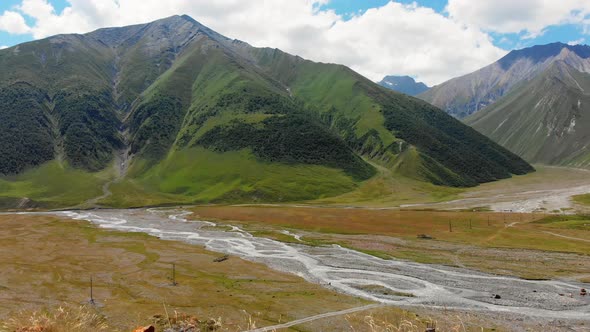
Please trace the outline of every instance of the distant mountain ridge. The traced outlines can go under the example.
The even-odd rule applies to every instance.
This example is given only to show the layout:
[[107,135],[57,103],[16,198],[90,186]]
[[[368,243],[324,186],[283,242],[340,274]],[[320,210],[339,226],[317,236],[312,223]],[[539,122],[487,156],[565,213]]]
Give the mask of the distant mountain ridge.
[[590,168],[590,74],[579,70],[565,61],[554,61],[549,67],[532,79],[521,83],[507,95],[501,98],[493,104],[465,119],[465,121],[476,129],[527,160],[534,163]]
[[60,35],[0,50],[0,189],[0,203],[26,197],[33,199],[38,206],[61,206],[69,194],[68,204],[99,196],[99,203],[109,206],[133,206],[204,202],[300,201],[338,195],[353,190],[363,181],[375,175],[377,166],[399,176],[446,186],[471,186],[533,171],[530,165],[484,136],[423,101],[385,89],[342,65],[316,63],[270,48],[255,48],[244,42],[227,38],[185,16],[175,16],[149,23],[127,27],[102,29],[83,35]]
[[395,76],[391,75],[389,76],[385,76],[378,84],[389,89],[402,93],[413,96],[415,96],[428,90],[430,88],[422,82],[416,82],[413,77],[405,76]]
[[434,87],[418,96],[420,98],[446,111],[455,117],[463,118],[479,111],[495,102],[510,92],[524,81],[530,81],[557,61],[562,61],[581,72],[590,72],[590,47],[585,45],[571,45],[560,43],[535,46],[519,50],[512,51],[501,59],[494,63],[474,72],[448,81]]

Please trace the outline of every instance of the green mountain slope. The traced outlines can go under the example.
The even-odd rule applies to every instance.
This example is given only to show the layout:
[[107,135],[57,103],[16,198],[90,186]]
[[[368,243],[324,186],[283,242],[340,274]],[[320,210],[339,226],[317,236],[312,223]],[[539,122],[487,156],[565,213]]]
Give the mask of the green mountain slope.
[[536,163],[582,167],[590,167],[590,117],[588,113],[590,102],[590,74],[580,72],[565,62],[559,60],[541,74],[529,82],[518,87],[511,93],[487,108],[466,119],[466,122],[482,133],[529,161]]
[[[278,50],[266,49],[255,49],[254,53],[267,73],[289,88],[292,94],[303,99],[323,118],[325,123],[338,132],[357,151],[390,167],[403,165],[406,161],[404,152],[410,147],[416,148],[418,155],[418,161],[413,160],[414,176],[440,185],[467,186],[508,177],[510,172],[521,174],[533,170],[522,160],[475,131],[430,105],[420,100],[390,91],[375,84],[344,66],[319,64],[293,57]],[[324,68],[325,75],[318,75],[319,68]]]
[[[113,150],[121,145],[117,132],[118,120],[114,113],[116,108],[112,101],[109,73],[111,69],[109,50],[99,43],[82,36],[66,35],[20,45],[0,52],[0,114],[17,122],[15,125],[3,121],[1,131],[9,137],[2,141],[3,156],[9,160],[20,160],[17,164],[1,167],[0,173],[13,174],[53,159],[55,156],[65,159],[74,166],[96,171],[106,167],[110,161]],[[11,129],[19,133],[13,135]]]
[[[0,51],[0,89],[6,92],[0,98],[0,115],[8,120],[0,123],[0,133],[19,125],[22,129],[18,135],[6,135],[7,140],[0,145],[7,157],[0,170],[9,186],[20,189],[0,193],[8,202],[29,195],[46,206],[63,206],[59,198],[49,200],[26,189],[27,170],[55,169],[41,166],[49,162],[58,163],[61,174],[87,174],[89,186],[103,185],[100,205],[122,206],[221,201],[288,201],[314,199],[338,195],[351,191],[376,174],[375,164],[399,176],[446,186],[470,186],[532,171],[527,163],[478,133],[425,102],[387,90],[343,66],[311,62],[275,49],[260,49],[222,36],[185,16],[176,16],[144,25],[99,30],[90,34],[57,36]],[[86,190],[79,202],[86,201],[94,190]],[[16,104],[12,95],[23,95]],[[103,181],[109,173],[112,181]]]

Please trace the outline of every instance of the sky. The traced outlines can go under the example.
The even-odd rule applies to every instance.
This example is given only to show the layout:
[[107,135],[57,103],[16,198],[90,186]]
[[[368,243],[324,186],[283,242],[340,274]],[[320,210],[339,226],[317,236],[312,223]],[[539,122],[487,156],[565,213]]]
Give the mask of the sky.
[[62,33],[86,33],[98,28],[143,23],[178,14],[187,14],[203,24],[228,37],[242,40],[258,47],[275,47],[314,61],[345,64],[376,82],[386,75],[409,75],[429,85],[439,84],[449,79],[472,72],[497,60],[512,50],[540,44],[559,42],[574,44],[590,43],[590,0],[356,0],[63,0],[0,0],[0,48],[10,47],[21,43]]

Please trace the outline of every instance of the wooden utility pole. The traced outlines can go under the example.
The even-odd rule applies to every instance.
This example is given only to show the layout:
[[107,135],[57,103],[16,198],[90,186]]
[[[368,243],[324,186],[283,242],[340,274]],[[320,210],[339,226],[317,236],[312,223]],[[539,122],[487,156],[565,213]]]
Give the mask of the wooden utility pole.
[[175,275],[175,263],[172,263],[172,286],[176,286],[179,284],[176,282]]
[[490,217],[488,214],[487,219],[488,228],[490,225]]
[[452,232],[452,221],[449,220],[449,232]]
[[89,303],[93,305],[95,304],[95,301],[93,297],[93,278],[91,275],[90,280],[90,299]]

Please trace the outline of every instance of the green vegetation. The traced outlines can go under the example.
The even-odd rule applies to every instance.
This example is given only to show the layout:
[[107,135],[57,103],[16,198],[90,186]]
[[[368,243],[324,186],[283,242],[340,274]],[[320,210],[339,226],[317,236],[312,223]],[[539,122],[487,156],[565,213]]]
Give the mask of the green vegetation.
[[18,169],[13,166],[0,169],[1,174],[14,174],[54,159],[65,160],[73,167],[91,171],[101,170],[108,166],[112,160],[113,150],[121,146],[117,134],[120,123],[115,114],[115,107],[111,95],[111,79],[112,65],[104,47],[78,36],[71,35],[37,41],[20,45],[13,49],[0,52],[0,100],[0,113],[3,118],[0,125],[0,131],[8,137],[2,137],[1,149],[11,149],[17,152],[2,154],[8,157],[0,161],[9,163],[18,158]]
[[471,128],[463,125],[457,120],[436,109],[427,103],[412,99],[405,101],[392,97],[390,102],[384,106],[385,126],[407,142],[417,147],[424,159],[425,166],[430,174],[425,177],[431,182],[438,185],[463,186],[473,186],[477,184],[510,177],[513,174],[524,174],[534,171],[532,167],[515,155],[494,143]]
[[533,171],[532,167],[515,155],[468,127],[432,106],[416,99],[395,93],[372,83],[344,66],[317,64],[294,57],[276,50],[261,49],[252,51],[259,59],[259,63],[265,67],[268,74],[291,87],[294,95],[309,104],[310,109],[321,113],[325,119],[329,119],[330,127],[346,138],[347,142],[356,142],[352,146],[384,165],[395,164],[397,156],[410,145],[415,147],[418,153],[414,159],[417,178],[439,185],[462,187],[509,177],[513,174],[523,174]]
[[[193,148],[176,152],[144,173],[141,169],[139,175],[133,175],[137,171],[131,168],[130,172],[135,179],[115,184],[111,187],[113,195],[101,203],[121,207],[178,203],[213,202],[225,201],[234,202],[254,202],[269,201],[273,202],[300,201],[315,197],[332,196],[353,190],[356,186],[355,182],[341,170],[315,165],[293,165],[260,161],[247,150],[219,153],[200,148]],[[138,162],[137,169],[143,168]]]
[[0,89],[0,156],[0,174],[13,174],[21,172],[28,168],[36,166],[53,159],[54,150],[49,119],[45,115],[43,104],[43,93],[23,83]]
[[[14,126],[19,133],[5,135],[9,144],[0,147],[10,157],[0,162],[0,174],[17,174],[53,159],[65,162],[80,175],[71,179],[77,181],[109,167],[114,159],[126,170],[125,152],[129,147],[132,158],[126,177],[109,185],[113,194],[97,204],[117,206],[131,206],[199,202],[279,202],[325,199],[363,188],[364,192],[382,181],[373,181],[371,186],[364,184],[378,173],[402,183],[410,183],[412,197],[427,196],[440,200],[451,196],[453,191],[433,185],[463,187],[533,171],[529,165],[437,109],[413,98],[386,90],[344,66],[310,62],[277,50],[253,48],[242,43],[232,42],[186,17],[174,17],[145,25],[101,30],[85,35],[58,36],[0,51],[0,88],[11,89],[14,96],[25,96],[14,105],[11,97],[0,106],[9,126]],[[83,187],[83,193],[97,192],[101,195],[103,181],[85,181],[71,188]],[[23,197],[29,191],[11,189],[4,204]],[[22,82],[17,89],[13,87],[13,82]]]
[[55,106],[54,111],[58,119],[60,134],[63,138],[63,148],[67,161],[74,167],[91,171],[98,171],[108,166],[113,158],[113,150],[121,147],[122,143],[118,135],[118,130],[120,123],[114,112],[113,106],[109,104],[110,94],[106,92],[94,94],[89,91],[77,91],[75,92],[60,92],[54,97],[53,102]]
[[357,156],[336,136],[322,129],[319,125],[312,122],[299,115],[287,115],[267,118],[261,122],[260,126],[238,122],[233,122],[224,127],[215,127],[200,139],[197,144],[222,152],[249,148],[255,156],[265,161],[292,164],[311,164],[324,165],[329,167],[342,169],[348,174],[359,180],[367,179],[375,173],[373,169]]
[[437,186],[421,180],[420,175],[416,173],[420,168],[413,167],[411,160],[406,159],[408,154],[404,153],[395,166],[393,171],[387,168],[374,164],[378,171],[377,175],[368,180],[364,181],[353,191],[337,196],[320,199],[309,202],[312,204],[327,204],[364,206],[385,207],[398,206],[404,204],[411,204],[427,202],[438,202],[458,199],[460,194],[466,189],[441,186]]
[[590,216],[586,215],[552,215],[554,216],[549,216],[535,222],[549,227],[559,229],[568,229],[577,230],[590,231]]
[[136,153],[140,152],[145,158],[157,159],[165,156],[168,150],[174,141],[175,135],[179,128],[179,122],[182,117],[182,109],[179,102],[171,98],[163,96],[158,96],[152,101],[141,105],[134,113],[130,125],[130,130],[134,135],[131,152]]
[[590,205],[590,194],[585,194],[581,195],[577,195],[573,197],[573,200],[577,203],[584,205]]
[[5,204],[4,208],[13,208],[17,206],[17,202],[24,197],[31,199],[33,207],[51,208],[76,206],[87,200],[102,194],[101,187],[112,176],[109,169],[103,171],[98,173],[91,173],[64,165],[62,165],[55,161],[51,161],[39,167],[24,172],[18,175],[10,176],[5,176],[0,178],[0,206],[2,201],[11,204]]

